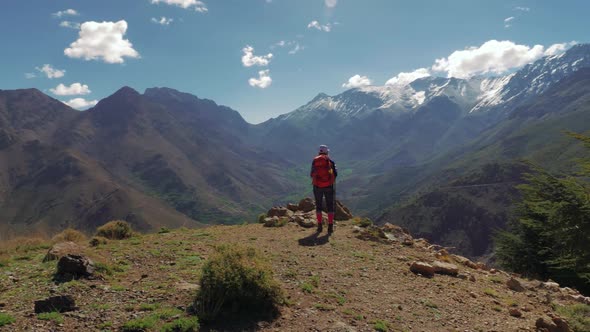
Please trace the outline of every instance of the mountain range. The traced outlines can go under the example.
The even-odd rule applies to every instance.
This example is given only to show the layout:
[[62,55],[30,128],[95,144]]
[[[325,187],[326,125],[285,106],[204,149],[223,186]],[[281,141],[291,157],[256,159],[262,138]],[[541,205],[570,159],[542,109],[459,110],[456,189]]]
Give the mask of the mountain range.
[[291,112],[257,125],[248,124],[238,112],[214,102],[168,88],[150,88],[142,94],[126,86],[86,111],[76,111],[35,89],[0,91],[0,233],[7,237],[33,229],[50,233],[69,226],[89,230],[111,219],[126,219],[141,231],[164,226],[197,225],[201,223],[233,223],[251,220],[267,206],[310,194],[308,166],[318,144],[328,144],[339,167],[338,195],[348,206],[383,223],[391,221],[406,226],[415,234],[455,248],[468,256],[481,256],[489,252],[491,233],[505,225],[518,192],[514,188],[529,167],[518,160],[526,159],[556,172],[569,172],[581,148],[566,136],[563,131],[588,132],[590,124],[590,44],[578,44],[561,54],[546,57],[503,76],[479,76],[466,79],[434,77],[423,77],[409,83],[355,88],[334,96],[320,93],[308,103]]

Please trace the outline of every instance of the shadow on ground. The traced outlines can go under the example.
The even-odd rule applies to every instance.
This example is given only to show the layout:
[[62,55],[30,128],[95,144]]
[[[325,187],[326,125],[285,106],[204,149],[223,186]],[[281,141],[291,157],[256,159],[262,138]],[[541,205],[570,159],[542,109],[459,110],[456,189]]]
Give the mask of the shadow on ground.
[[314,233],[306,237],[302,238],[298,240],[299,245],[304,246],[313,246],[324,245],[328,243],[329,241],[329,236],[327,233],[321,236],[318,235],[321,233],[314,232]]

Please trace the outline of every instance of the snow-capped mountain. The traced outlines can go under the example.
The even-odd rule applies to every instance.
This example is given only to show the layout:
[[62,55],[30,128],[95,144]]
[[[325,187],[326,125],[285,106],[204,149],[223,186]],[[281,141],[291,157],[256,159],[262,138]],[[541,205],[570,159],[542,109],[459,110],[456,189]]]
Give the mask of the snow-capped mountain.
[[553,84],[581,68],[590,66],[590,44],[577,44],[562,54],[545,57],[514,72],[506,75],[494,77],[477,76],[467,79],[436,77],[432,76],[417,79],[409,84],[397,84],[381,86],[369,86],[351,89],[335,96],[331,96],[321,93],[308,103],[292,112],[279,116],[276,120],[291,121],[316,120],[331,112],[343,119],[355,119],[364,118],[376,111],[381,111],[392,115],[411,114],[435,98],[445,96],[462,108],[466,116],[492,110],[509,111],[545,91]]

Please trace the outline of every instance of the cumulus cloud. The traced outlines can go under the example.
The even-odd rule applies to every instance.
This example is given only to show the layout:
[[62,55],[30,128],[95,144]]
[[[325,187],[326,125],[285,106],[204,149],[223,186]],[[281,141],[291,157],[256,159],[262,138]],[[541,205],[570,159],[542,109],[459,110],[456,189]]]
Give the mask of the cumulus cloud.
[[173,22],[173,19],[171,18],[167,18],[163,16],[159,19],[155,18],[151,18],[151,22],[158,24],[167,26],[168,25]]
[[203,13],[208,12],[208,9],[205,3],[201,1],[197,0],[151,0],[151,3],[154,4],[164,3],[170,5],[174,5],[185,9],[189,9],[193,7],[195,11]]
[[268,55],[256,56],[254,54],[254,48],[248,45],[242,49],[243,53],[244,53],[242,57],[242,62],[245,67],[250,67],[255,65],[260,66],[267,66],[274,55],[271,53],[266,54]]
[[90,89],[89,89],[88,85],[83,84],[79,83],[74,83],[69,86],[65,86],[65,85],[60,83],[56,88],[53,88],[49,90],[55,95],[61,96],[76,95],[85,95],[91,93]]
[[525,45],[518,45],[511,41],[504,41],[490,40],[478,47],[470,47],[464,50],[455,51],[446,58],[437,59],[431,70],[438,72],[446,72],[448,77],[467,78],[474,75],[490,73],[499,74],[535,61],[544,56],[552,54],[556,54],[566,49],[568,45],[557,44],[553,45],[546,49],[541,45],[535,45],[532,47]]
[[268,69],[267,70],[263,70],[258,72],[259,76],[259,78],[250,78],[248,82],[250,86],[255,87],[261,88],[263,89],[268,87],[271,85],[272,81],[271,77],[269,75],[270,73]]
[[577,42],[575,41],[571,41],[573,42],[554,44],[552,45],[545,50],[544,55],[549,56],[551,56],[559,54],[564,52],[569,48],[572,46],[577,44]]
[[53,67],[52,65],[48,64],[44,64],[41,68],[37,67],[35,69],[40,72],[44,73],[49,79],[58,78],[60,78],[64,76],[66,71],[54,68]]
[[421,78],[430,76],[430,71],[426,68],[420,68],[410,72],[402,72],[388,80],[385,84],[388,85],[400,85],[404,86],[409,84],[415,80]]
[[362,76],[357,74],[349,78],[348,82],[343,84],[342,85],[343,88],[347,88],[348,89],[353,88],[357,88],[370,85],[372,84],[372,81],[366,76]]
[[64,16],[78,16],[79,14],[76,10],[72,9],[65,9],[67,10],[59,11],[58,12],[51,14],[55,17],[60,18]]
[[330,8],[334,8],[337,4],[338,0],[325,0],[325,3],[326,7]]
[[507,28],[511,27],[512,23],[511,22],[516,18],[512,16],[510,17],[509,17],[505,19],[504,20],[505,28]]
[[133,48],[132,43],[127,39],[123,39],[128,27],[126,20],[122,20],[117,22],[96,22],[92,21],[83,23],[79,33],[79,38],[63,51],[65,55],[72,58],[82,58],[86,60],[102,60],[107,63],[124,63],[124,57],[137,58],[141,55]]
[[87,100],[83,98],[75,98],[68,101],[61,101],[65,104],[75,109],[81,110],[89,108],[95,106],[98,102],[98,100]]
[[324,25],[320,24],[317,20],[310,22],[307,26],[308,29],[316,29],[320,31],[329,32],[331,31],[332,27],[333,26],[329,23]]
[[61,22],[60,22],[59,26],[62,27],[73,29],[77,29],[76,30],[80,29],[81,24],[77,22],[67,21],[63,21]]

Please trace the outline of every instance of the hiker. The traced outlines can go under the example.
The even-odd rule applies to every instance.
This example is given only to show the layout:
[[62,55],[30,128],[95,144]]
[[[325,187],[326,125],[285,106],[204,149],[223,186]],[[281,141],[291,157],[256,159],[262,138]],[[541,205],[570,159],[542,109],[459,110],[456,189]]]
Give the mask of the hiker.
[[315,199],[317,223],[317,233],[322,232],[323,228],[322,213],[322,201],[324,196],[325,196],[328,215],[328,234],[332,234],[334,230],[333,224],[334,220],[335,194],[334,184],[337,176],[337,171],[335,163],[328,157],[329,151],[327,145],[320,145],[318,154],[313,160],[310,175],[312,177],[313,189]]

